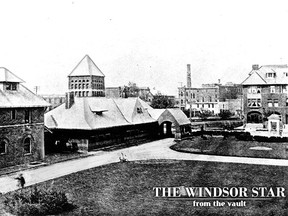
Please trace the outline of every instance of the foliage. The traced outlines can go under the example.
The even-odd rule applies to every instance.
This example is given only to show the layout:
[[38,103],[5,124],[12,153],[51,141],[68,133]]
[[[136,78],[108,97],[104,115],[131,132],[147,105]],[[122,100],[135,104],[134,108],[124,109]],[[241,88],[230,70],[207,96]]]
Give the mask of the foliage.
[[138,97],[139,92],[140,90],[136,83],[132,82],[129,82],[128,85],[128,97]]
[[21,190],[9,194],[4,197],[4,201],[5,209],[9,212],[13,214],[21,216],[32,215],[47,215],[60,213],[64,211],[72,208],[72,205],[69,203],[65,193],[55,189],[51,188],[47,190],[40,190],[36,187],[33,187],[26,193]]
[[203,119],[207,119],[209,117],[213,115],[211,111],[209,110],[202,110],[201,114],[200,112],[200,117]]
[[160,92],[155,95],[154,96],[151,103],[151,107],[158,109],[173,108],[175,104],[175,101],[169,98],[168,96],[164,95],[163,96]]
[[222,117],[220,118],[224,120],[229,119],[232,115],[232,113],[228,110],[220,110],[220,111],[219,115],[218,113],[219,117]]
[[229,87],[225,90],[224,91],[222,94],[224,95],[222,96],[225,102],[226,99],[237,99],[238,95],[238,93],[237,88],[233,87],[230,87],[229,89]]

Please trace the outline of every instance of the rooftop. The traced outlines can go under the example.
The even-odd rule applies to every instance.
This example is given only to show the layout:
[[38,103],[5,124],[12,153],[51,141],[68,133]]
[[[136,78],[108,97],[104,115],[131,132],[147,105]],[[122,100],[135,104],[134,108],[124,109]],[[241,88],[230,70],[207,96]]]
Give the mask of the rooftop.
[[105,76],[92,60],[88,55],[85,55],[84,57],[73,70],[68,76],[68,77],[73,76],[98,76],[105,77]]

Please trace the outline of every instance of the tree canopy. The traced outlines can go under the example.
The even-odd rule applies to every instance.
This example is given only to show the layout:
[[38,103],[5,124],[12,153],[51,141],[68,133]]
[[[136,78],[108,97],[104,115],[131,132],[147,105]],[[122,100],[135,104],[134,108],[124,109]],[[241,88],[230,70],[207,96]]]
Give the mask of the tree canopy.
[[151,107],[158,109],[173,108],[175,104],[175,101],[169,98],[168,96],[164,95],[162,95],[159,91],[153,98],[151,103]]

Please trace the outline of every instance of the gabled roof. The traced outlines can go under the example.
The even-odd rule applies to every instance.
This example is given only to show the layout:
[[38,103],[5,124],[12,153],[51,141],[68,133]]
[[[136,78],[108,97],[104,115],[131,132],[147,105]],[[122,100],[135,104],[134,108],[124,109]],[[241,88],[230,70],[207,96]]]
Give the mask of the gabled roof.
[[[249,77],[246,78],[242,83],[242,85],[275,85],[279,84],[283,85],[288,83],[288,65],[264,65],[259,68],[260,69],[253,70],[249,73]],[[275,78],[274,75],[270,77],[266,75],[270,73],[275,74],[276,74]]]
[[178,108],[172,109],[174,108],[162,109],[155,109],[151,108],[153,109],[148,109],[148,111],[151,117],[158,121],[159,124],[161,124],[166,121],[171,121],[179,125],[190,125],[190,121],[184,113],[183,111]]
[[105,77],[105,76],[92,60],[88,55],[85,55],[84,57],[73,70],[68,76],[98,76]]
[[19,84],[19,89],[16,91],[4,91],[0,89],[0,108],[17,108],[36,107],[46,107],[50,106],[50,104],[46,102],[43,98],[37,95],[36,95],[21,84]]
[[174,117],[178,124],[180,125],[184,125],[191,124],[190,120],[187,117],[181,109],[176,108],[174,109],[167,109]]
[[13,73],[7,69],[3,67],[0,67],[0,82],[16,82],[18,83],[25,82]]
[[[142,107],[137,98],[122,98],[116,99],[100,97],[75,97],[75,101],[70,109],[65,109],[65,103],[50,111],[45,114],[45,125],[50,129],[68,129],[91,130],[121,126],[155,122],[155,120],[149,116],[148,112]],[[142,113],[138,113],[137,110],[138,107],[142,108]],[[100,110],[106,112],[95,113],[95,111]]]
[[242,82],[242,85],[256,85],[267,84],[267,83],[257,72],[256,70],[254,73],[253,73]]

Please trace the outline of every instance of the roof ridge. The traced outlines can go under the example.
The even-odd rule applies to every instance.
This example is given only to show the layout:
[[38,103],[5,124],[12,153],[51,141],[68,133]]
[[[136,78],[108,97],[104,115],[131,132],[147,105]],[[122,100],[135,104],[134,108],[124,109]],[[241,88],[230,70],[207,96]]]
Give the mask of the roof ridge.
[[122,112],[118,105],[115,101],[114,98],[108,98],[111,99],[116,106],[122,116],[125,120],[126,122],[131,124],[132,123],[128,121],[125,116]]

